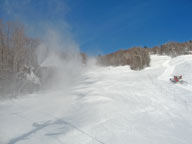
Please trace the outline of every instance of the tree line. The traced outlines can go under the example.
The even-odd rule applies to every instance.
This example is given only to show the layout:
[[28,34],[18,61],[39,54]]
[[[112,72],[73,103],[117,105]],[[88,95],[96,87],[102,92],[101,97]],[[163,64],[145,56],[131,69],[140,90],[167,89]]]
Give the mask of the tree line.
[[21,68],[24,65],[37,66],[37,60],[35,52],[35,49],[38,45],[40,41],[37,39],[31,38],[27,36],[26,36],[24,27],[25,26],[20,23],[12,22],[3,22],[1,19],[0,22],[0,72],[18,72]]
[[139,47],[135,47],[130,49],[124,50],[120,50],[116,52],[107,55],[101,56],[100,55],[97,59],[98,64],[106,66],[113,66],[126,65],[130,65],[130,68],[134,70],[140,70],[144,68],[149,66],[150,64],[150,58],[149,51],[147,49]]
[[165,55],[169,56],[174,57],[181,55],[192,54],[192,40],[189,41],[181,43],[177,42],[169,42],[164,44],[160,46],[156,46],[152,48],[148,48],[147,46],[142,47],[144,48],[139,47],[135,47],[125,50],[120,50],[113,53],[101,56],[98,56],[97,60],[98,64],[106,66],[113,66],[126,65],[130,65],[130,68],[133,70],[140,70],[146,67],[150,66],[150,55],[153,54],[161,55]]
[[164,44],[160,46],[156,46],[152,48],[149,49],[149,50],[151,54],[166,55],[173,57],[179,56],[180,55],[191,54],[192,48],[192,41],[190,40],[191,41],[181,43],[177,42],[169,42]]

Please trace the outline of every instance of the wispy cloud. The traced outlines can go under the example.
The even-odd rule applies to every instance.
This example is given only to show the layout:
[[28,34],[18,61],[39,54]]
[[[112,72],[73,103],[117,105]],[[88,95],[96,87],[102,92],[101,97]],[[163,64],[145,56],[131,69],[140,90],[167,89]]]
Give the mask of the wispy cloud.
[[0,9],[1,14],[0,15],[0,19],[4,19],[6,21],[18,21],[24,24],[27,29],[27,32],[33,36],[42,36],[42,35],[48,28],[65,33],[69,33],[70,29],[71,29],[70,25],[66,22],[66,15],[70,12],[70,8],[66,2],[65,0],[14,0],[2,0],[0,3]]
[[35,16],[31,18],[33,18],[46,19],[50,18],[48,19],[54,18],[58,16],[65,16],[70,10],[69,6],[67,5],[65,1],[61,0],[22,0],[17,1],[13,0],[3,0],[1,4],[1,8],[3,9],[3,13],[9,17],[13,18],[25,19],[30,19],[31,16]]

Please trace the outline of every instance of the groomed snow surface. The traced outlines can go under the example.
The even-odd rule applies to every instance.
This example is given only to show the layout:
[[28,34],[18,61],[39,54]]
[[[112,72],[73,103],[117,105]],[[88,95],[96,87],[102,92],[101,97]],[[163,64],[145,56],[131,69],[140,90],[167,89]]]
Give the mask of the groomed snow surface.
[[[67,89],[62,89],[38,92],[38,93],[20,97],[16,99],[6,100],[0,102],[0,144],[188,144],[192,143],[192,56],[189,55],[172,58],[165,56],[157,56],[153,55],[151,58],[151,67],[145,69],[141,71],[132,71],[128,66],[110,67],[104,67],[92,66],[86,69],[79,77],[74,85]],[[188,83],[182,84],[173,84],[168,79],[174,75],[183,75],[183,80]]]

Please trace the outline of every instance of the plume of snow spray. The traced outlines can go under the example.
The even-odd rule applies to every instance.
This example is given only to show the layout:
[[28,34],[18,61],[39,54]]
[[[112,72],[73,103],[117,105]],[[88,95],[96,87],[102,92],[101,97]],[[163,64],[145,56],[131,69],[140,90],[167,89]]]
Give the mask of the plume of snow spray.
[[44,41],[39,47],[37,52],[38,54],[38,61],[41,67],[42,68],[46,69],[42,74],[43,78],[46,83],[46,87],[50,89],[51,88],[67,88],[75,83],[81,74],[82,70],[82,62],[80,53],[78,45],[71,39],[67,38],[63,40],[59,35],[59,34],[52,30],[49,30]]

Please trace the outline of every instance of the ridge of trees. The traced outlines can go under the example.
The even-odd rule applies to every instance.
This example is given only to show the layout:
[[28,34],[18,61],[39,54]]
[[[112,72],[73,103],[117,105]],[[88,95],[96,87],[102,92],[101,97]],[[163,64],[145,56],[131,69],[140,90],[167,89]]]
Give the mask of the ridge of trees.
[[[4,23],[1,19],[0,21],[0,72],[19,72],[23,65],[27,65],[35,67],[38,67],[37,57],[36,53],[36,49],[40,43],[40,40],[28,37],[25,33],[24,25],[18,23],[12,22],[8,22]],[[149,48],[145,45],[144,48],[139,47],[135,47],[125,50],[120,50],[116,52],[98,57],[97,60],[98,64],[106,66],[112,65],[113,66],[126,65],[130,65],[130,68],[134,70],[140,70],[150,65],[150,54],[167,55],[173,57],[177,56],[191,53],[192,49],[192,40],[183,43],[175,42],[169,42],[164,44],[160,46],[156,46],[152,48]],[[87,56],[83,53],[79,54],[82,58],[83,63],[86,63]]]
[[98,64],[104,65],[105,66],[109,66],[130,65],[130,68],[134,70],[140,70],[144,68],[149,66],[150,64],[150,58],[149,51],[147,49],[139,47],[135,47],[130,49],[124,50],[120,50],[116,52],[107,55],[101,56],[100,55],[97,59]]
[[166,55],[173,57],[175,57],[181,55],[191,54],[192,48],[192,42],[191,40],[186,42],[181,43],[177,42],[169,42],[164,44],[160,46],[156,46],[147,50],[151,51],[150,52],[150,54]]
[[144,46],[144,48],[139,47],[135,47],[125,50],[119,50],[113,53],[101,56],[98,56],[97,60],[98,64],[106,66],[111,66],[130,65],[131,70],[141,70],[146,67],[150,66],[150,55],[153,54],[161,55],[165,55],[169,56],[174,57],[181,55],[192,54],[192,40],[189,41],[181,43],[177,42],[169,42],[164,44],[160,46],[156,46],[152,48],[148,48],[147,46]]

